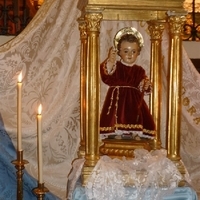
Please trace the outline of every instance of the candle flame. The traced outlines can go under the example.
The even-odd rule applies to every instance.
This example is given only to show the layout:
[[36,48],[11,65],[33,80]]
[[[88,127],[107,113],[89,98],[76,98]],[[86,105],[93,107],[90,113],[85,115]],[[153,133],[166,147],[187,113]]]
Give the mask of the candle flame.
[[40,104],[38,108],[38,114],[41,115],[42,109],[42,105]]
[[20,72],[20,74],[18,76],[18,82],[20,82],[21,84],[22,80],[22,72]]

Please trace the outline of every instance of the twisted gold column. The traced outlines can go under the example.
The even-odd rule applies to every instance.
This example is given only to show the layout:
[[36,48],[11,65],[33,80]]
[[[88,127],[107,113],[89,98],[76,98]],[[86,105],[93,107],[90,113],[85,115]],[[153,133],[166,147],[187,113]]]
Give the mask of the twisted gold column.
[[161,69],[163,65],[162,60],[162,53],[161,49],[162,35],[164,28],[164,21],[158,22],[160,21],[149,21],[148,24],[148,28],[150,33],[151,39],[151,69],[150,73],[151,81],[153,84],[153,89],[152,93],[150,97],[150,110],[154,120],[156,127],[156,135],[154,140],[153,147],[155,149],[160,149],[161,147],[161,141],[160,137],[161,131],[160,132],[161,106],[161,98],[162,90],[161,86],[162,84],[161,79],[162,81],[161,73]]
[[86,99],[85,104],[86,102],[86,118],[85,116],[86,124],[85,131],[86,135],[85,146],[86,146],[85,151],[85,158],[86,160],[83,169],[82,173],[82,177],[83,185],[85,185],[87,179],[99,158],[99,147],[98,143],[99,133],[99,113],[100,115],[99,108],[100,97],[99,93],[100,91],[99,62],[99,52],[100,44],[99,40],[100,22],[102,18],[102,13],[87,13],[85,16],[87,35],[87,55],[86,78]]
[[168,108],[167,131],[168,138],[167,143],[167,150],[168,158],[170,158],[176,165],[181,173],[183,174],[185,173],[185,169],[181,161],[180,152],[180,140],[181,132],[180,128],[181,112],[181,103],[182,75],[182,38],[181,40],[182,28],[185,20],[185,16],[182,16],[172,15],[168,17],[169,25],[170,45],[169,52],[170,50],[169,63],[169,89]]
[[80,57],[80,140],[81,138],[80,145],[78,155],[80,157],[85,157],[85,148],[86,122],[86,77],[87,51],[87,38],[86,27],[86,23],[83,18],[79,18],[78,20],[79,24],[80,38],[81,42]]
[[17,183],[17,200],[23,200],[23,176],[24,172],[23,171],[25,168],[25,164],[26,164],[30,163],[28,161],[23,159],[23,150],[17,150],[17,160],[13,160],[12,163],[13,164],[14,164],[16,169],[17,169],[16,173]]

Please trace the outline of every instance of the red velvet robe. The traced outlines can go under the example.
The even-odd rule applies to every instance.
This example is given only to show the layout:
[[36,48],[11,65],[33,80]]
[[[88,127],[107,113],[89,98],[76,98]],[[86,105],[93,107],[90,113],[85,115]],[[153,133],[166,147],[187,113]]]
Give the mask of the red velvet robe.
[[[117,61],[116,66],[116,70],[112,74],[108,74],[106,65],[106,61],[100,65],[100,70],[102,81],[109,86],[110,86],[107,93],[102,110],[100,118],[100,134],[107,134],[115,132],[117,130],[121,130],[125,132],[142,132],[142,136],[152,138],[155,134],[155,125],[152,117],[149,111],[149,109],[143,98],[143,94],[138,87],[141,81],[147,77],[144,70],[141,66],[135,65],[131,66],[127,66],[123,64],[119,61]],[[151,91],[150,88],[147,89],[150,91],[145,91],[147,92]]]

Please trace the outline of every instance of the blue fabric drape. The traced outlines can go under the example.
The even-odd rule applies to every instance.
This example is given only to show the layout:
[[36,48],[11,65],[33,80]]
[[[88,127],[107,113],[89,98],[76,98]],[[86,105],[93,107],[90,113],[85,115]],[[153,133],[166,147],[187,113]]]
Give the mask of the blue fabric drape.
[[[16,151],[14,146],[11,140],[3,126],[3,124],[0,120],[0,200],[12,200],[16,199],[17,195],[17,183],[16,170],[15,166],[11,163],[14,160],[16,160]],[[37,196],[31,190],[37,187],[37,180],[29,175],[27,171],[24,168],[23,173],[24,171],[23,178],[23,199],[26,200],[36,200]],[[58,200],[60,199],[50,192],[49,192],[45,194],[45,200]]]

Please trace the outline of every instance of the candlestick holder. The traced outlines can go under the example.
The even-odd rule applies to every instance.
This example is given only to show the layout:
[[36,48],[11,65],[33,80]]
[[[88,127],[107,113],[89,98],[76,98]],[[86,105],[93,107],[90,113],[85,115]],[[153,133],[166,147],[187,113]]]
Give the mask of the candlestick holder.
[[45,195],[45,193],[49,192],[49,191],[44,185],[44,183],[38,183],[38,187],[33,189],[33,193],[37,195],[37,199],[39,200],[43,200]]
[[17,159],[11,162],[11,163],[15,165],[15,167],[17,170],[16,174],[17,180],[17,200],[22,200],[23,198],[23,173],[24,175],[23,171],[25,167],[24,165],[30,163],[26,160],[23,160],[23,150],[19,151],[17,151]]

